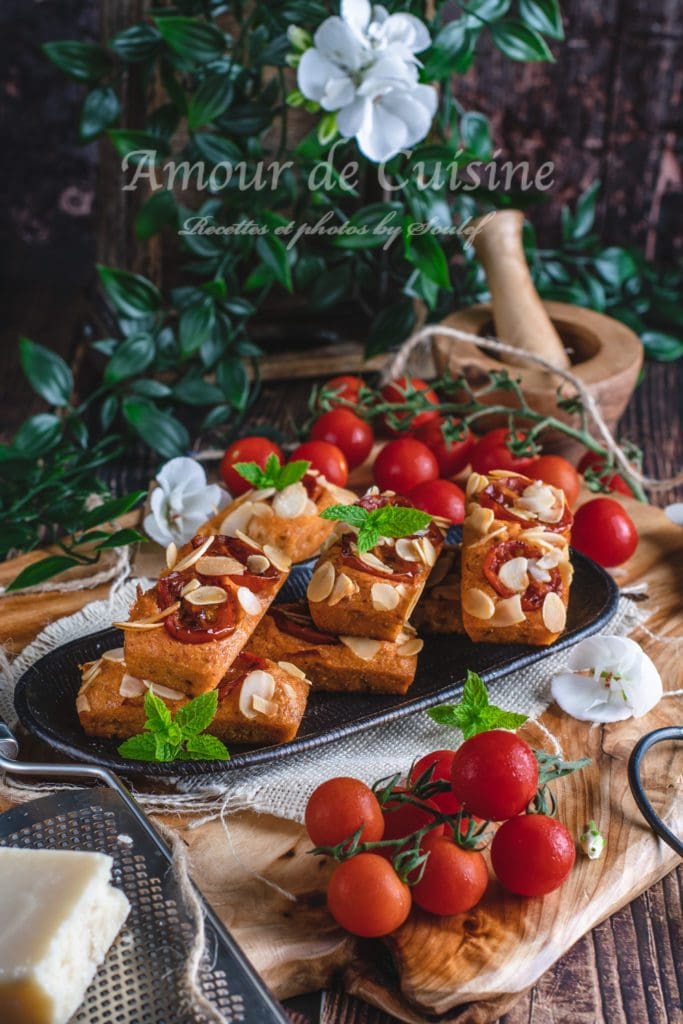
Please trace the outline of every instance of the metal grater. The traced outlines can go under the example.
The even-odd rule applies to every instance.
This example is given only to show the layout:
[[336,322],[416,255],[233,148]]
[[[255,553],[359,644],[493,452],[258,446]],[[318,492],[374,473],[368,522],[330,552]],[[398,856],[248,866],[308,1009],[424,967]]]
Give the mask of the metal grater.
[[[19,748],[7,726],[0,722],[0,772],[65,779],[85,778],[104,783],[106,787],[64,791],[22,805],[0,815],[0,845],[36,849],[76,849],[101,852],[113,857],[113,883],[125,892],[132,906],[128,920],[98,971],[81,1006],[69,1024],[201,1024],[207,1017],[191,1008],[183,977],[187,951],[193,928],[174,875],[169,849],[115,774],[95,766],[26,764],[14,760]],[[200,976],[203,993],[230,1024],[288,1024],[287,1017],[210,908],[205,904],[208,961]]]

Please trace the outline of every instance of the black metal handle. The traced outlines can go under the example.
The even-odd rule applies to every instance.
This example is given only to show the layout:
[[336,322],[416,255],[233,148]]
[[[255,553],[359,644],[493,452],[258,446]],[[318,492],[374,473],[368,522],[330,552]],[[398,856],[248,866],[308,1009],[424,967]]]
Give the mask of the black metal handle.
[[19,746],[17,741],[9,727],[1,718],[0,721],[0,757],[14,761],[18,756],[19,750]]
[[645,735],[636,744],[630,756],[628,766],[628,779],[632,794],[642,814],[654,832],[676,852],[678,856],[683,857],[683,843],[664,823],[655,811],[643,788],[640,772],[643,759],[648,750],[658,743],[670,740],[683,740],[683,726],[671,726],[656,730]]

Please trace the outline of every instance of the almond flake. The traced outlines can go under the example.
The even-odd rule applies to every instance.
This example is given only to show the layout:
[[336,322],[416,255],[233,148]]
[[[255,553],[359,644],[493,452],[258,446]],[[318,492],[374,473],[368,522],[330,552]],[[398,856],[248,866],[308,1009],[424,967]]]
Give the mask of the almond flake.
[[391,611],[395,609],[399,603],[400,597],[397,588],[387,583],[374,583],[371,588],[371,597],[373,608],[378,611]]
[[223,520],[220,526],[220,534],[227,536],[236,536],[237,532],[247,530],[250,522],[254,514],[254,503],[251,501],[244,501],[233,508],[226,516]]
[[200,575],[213,576],[240,575],[244,573],[245,569],[244,565],[230,556],[205,556],[197,562],[196,570]]
[[423,560],[427,566],[431,568],[435,565],[437,558],[437,552],[430,539],[426,535],[419,541],[423,556]]
[[265,701],[271,701],[275,691],[275,679],[271,674],[261,670],[254,670],[245,677],[240,688],[239,701],[239,709],[243,716],[249,719],[255,718],[258,712],[254,710],[253,701],[256,696]]
[[559,633],[564,630],[566,623],[566,609],[563,602],[557,593],[550,591],[546,596],[543,603],[542,612],[543,623],[550,632],[555,633]]
[[486,535],[494,523],[495,517],[493,510],[478,505],[474,505],[465,520],[463,525],[470,528],[480,535]]
[[257,554],[248,556],[246,566],[248,572],[255,575],[260,575],[267,571],[270,567],[270,560],[264,555]]
[[252,706],[253,710],[268,717],[272,717],[277,713],[278,707],[276,703],[272,701],[263,698],[257,694],[254,694],[252,698]]
[[91,710],[91,706],[87,696],[85,693],[79,693],[76,702],[76,709],[78,713],[87,712]]
[[345,573],[340,573],[336,580],[332,591],[329,597],[328,604],[332,606],[337,604],[344,599],[351,596],[357,592],[359,588],[356,585]]
[[113,622],[112,625],[117,628],[124,630],[139,631],[151,630],[163,627],[163,622],[158,622],[154,623],[146,621],[140,621],[130,620],[132,621],[120,622]]
[[227,600],[227,593],[222,587],[214,586],[201,586],[186,595],[184,599],[190,604],[194,606],[208,606],[222,604]]
[[201,585],[200,581],[196,577],[192,577],[183,587],[180,592],[180,598],[185,597],[193,591],[199,589]]
[[145,691],[145,686],[142,680],[126,672],[122,678],[119,687],[119,695],[125,698],[134,698],[142,695]]
[[411,538],[400,538],[396,543],[396,555],[403,560],[412,561],[417,561],[422,560],[421,550],[416,541]]
[[528,560],[524,557],[519,556],[508,560],[499,569],[498,576],[504,587],[514,592],[524,592],[529,585],[528,566]]
[[101,656],[102,660],[114,662],[122,662],[124,659],[124,650],[122,646],[105,651]]
[[166,565],[169,570],[173,569],[177,561],[178,551],[176,544],[172,542],[166,547],[165,556]]
[[274,546],[266,543],[263,548],[264,554],[277,569],[281,572],[288,572],[291,567],[291,560],[287,554]]
[[181,692],[172,689],[157,683],[146,680],[142,680],[143,684],[150,692],[162,699],[166,700],[175,701],[183,699],[185,695]]
[[494,615],[495,607],[494,603],[490,596],[478,588],[471,588],[463,594],[462,603],[463,611],[477,619],[488,620]]
[[210,548],[215,538],[215,535],[209,535],[201,545],[174,566],[175,571],[181,572],[195,565]]
[[258,615],[262,609],[261,603],[256,595],[246,587],[239,587],[237,591],[237,598],[241,606],[246,613],[253,616]]
[[468,498],[482,491],[487,487],[489,482],[487,477],[476,472],[472,472],[468,479],[466,487],[466,495]]
[[276,494],[276,487],[268,487],[252,491],[249,496],[251,501],[256,502],[264,502]]
[[359,559],[371,568],[375,569],[375,570],[389,575],[393,574],[393,570],[370,551],[359,553],[358,554]]
[[149,617],[144,620],[140,620],[141,622],[152,623],[157,623],[164,619],[171,614],[178,610],[181,602],[177,601],[159,611],[154,615]]
[[302,680],[306,680],[305,673],[298,667],[291,662],[283,661],[278,661],[278,667],[288,674],[293,676],[298,679]]
[[308,600],[317,603],[322,601],[329,597],[332,592],[335,581],[335,570],[333,565],[330,561],[326,561],[318,565],[310,579],[307,589],[307,594]]
[[290,684],[286,682],[282,684],[282,688],[285,694],[289,700],[296,700],[296,693],[294,689]]
[[397,654],[402,657],[411,657],[416,655],[423,649],[424,641],[417,636],[406,641],[396,648]]
[[244,543],[248,544],[259,551],[263,550],[262,549],[261,545],[252,538],[245,533],[244,534],[241,530],[237,530],[235,536]]
[[282,518],[296,518],[304,513],[308,500],[308,493],[305,487],[301,482],[297,482],[286,487],[273,498],[272,507],[274,514]]
[[496,604],[494,615],[489,621],[491,626],[502,628],[520,623],[526,621],[526,616],[521,606],[521,594],[515,594],[514,596],[500,600]]
[[382,641],[369,638],[350,636],[340,636],[339,638],[352,652],[358,658],[365,661],[370,661],[376,656],[382,646]]

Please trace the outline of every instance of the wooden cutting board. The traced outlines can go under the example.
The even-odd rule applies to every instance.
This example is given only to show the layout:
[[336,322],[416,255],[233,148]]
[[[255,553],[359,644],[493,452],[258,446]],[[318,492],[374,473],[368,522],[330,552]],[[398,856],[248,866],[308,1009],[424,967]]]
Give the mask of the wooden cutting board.
[[[551,706],[541,720],[560,740],[566,757],[591,756],[592,767],[557,784],[561,818],[574,835],[589,817],[596,819],[606,840],[606,854],[593,863],[579,853],[573,874],[561,890],[542,899],[527,900],[505,894],[493,879],[483,902],[468,914],[442,919],[414,910],[406,924],[385,942],[359,942],[337,929],[324,906],[324,886],[333,865],[308,855],[309,841],[299,824],[245,811],[226,820],[228,836],[218,821],[193,829],[183,828],[177,817],[166,821],[180,829],[190,849],[195,879],[271,987],[281,997],[339,984],[404,1021],[417,1022],[432,1014],[446,1014],[449,1021],[485,1022],[495,1020],[587,931],[674,868],[678,858],[647,829],[629,792],[626,774],[628,756],[638,736],[654,728],[683,721],[683,697],[662,701],[647,718],[599,727],[573,721]],[[661,636],[683,635],[683,529],[670,523],[662,511],[624,499],[642,536],[636,554],[618,574],[619,584],[647,582],[649,597],[641,606],[651,612],[647,627]],[[16,650],[44,625],[51,606],[55,617],[93,598],[93,591],[67,595],[42,595],[39,603],[26,597],[5,597],[0,603],[0,638]],[[683,752],[663,743],[647,755],[644,777],[652,800],[674,831],[683,832]],[[683,687],[683,643],[655,641],[643,633],[635,635],[654,659],[669,691]],[[297,897],[293,902],[258,878],[259,874]],[[524,733],[533,744],[542,745],[542,739],[530,726]],[[0,567],[0,583],[14,575],[12,566]]]

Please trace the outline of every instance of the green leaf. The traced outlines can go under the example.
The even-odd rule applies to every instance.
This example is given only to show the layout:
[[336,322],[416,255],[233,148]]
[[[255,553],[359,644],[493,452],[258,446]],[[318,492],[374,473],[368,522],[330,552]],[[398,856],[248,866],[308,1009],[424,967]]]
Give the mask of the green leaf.
[[125,495],[107,500],[88,511],[82,518],[82,530],[88,530],[104,523],[110,523],[128,512],[140,501],[146,497],[147,492],[143,490],[138,490]]
[[154,694],[151,690],[147,690],[144,700],[144,708],[146,715],[146,719],[145,728],[151,731],[161,732],[165,731],[172,722],[172,716],[170,711],[162,700]]
[[433,46],[427,53],[424,72],[427,79],[439,79],[466,72],[472,62],[480,26],[472,27],[472,19],[464,17],[448,23],[436,36]]
[[119,400],[117,395],[111,394],[105,397],[100,407],[100,424],[103,432],[107,432],[112,425],[117,415],[119,406]]
[[103,47],[93,43],[76,41],[57,41],[43,44],[42,50],[54,64],[75,80],[88,82],[97,81],[109,73],[113,65],[111,56]]
[[71,371],[65,361],[58,355],[47,348],[26,338],[20,338],[20,359],[23,370],[32,388],[51,405],[60,407],[68,404],[73,388],[73,379]]
[[410,335],[415,325],[416,319],[415,309],[412,300],[405,298],[401,298],[385,309],[379,312],[372,323],[365,352],[366,359],[370,357],[384,351],[401,343]]
[[468,671],[461,702],[455,705],[441,705],[428,710],[428,714],[435,722],[452,727],[460,728],[465,739],[482,732],[497,728],[513,730],[519,727],[527,720],[527,716],[507,711],[489,703],[489,696],[483,681],[475,672]]
[[15,435],[12,444],[12,449],[23,458],[34,458],[42,456],[58,443],[62,435],[62,422],[56,415],[45,413],[32,416],[22,423]]
[[155,348],[153,339],[149,334],[141,333],[129,337],[119,345],[105,368],[104,381],[110,385],[141,373],[153,362],[155,355]]
[[380,535],[395,538],[411,536],[421,530],[425,529],[432,520],[432,516],[422,510],[394,505],[389,505],[370,512],[369,520]]
[[216,26],[207,23],[191,17],[171,16],[153,18],[157,29],[170,49],[179,56],[196,63],[207,63],[223,55],[226,49],[225,37]]
[[134,318],[145,316],[158,310],[161,304],[161,296],[155,285],[143,276],[128,271],[111,268],[98,264],[97,268],[101,283],[108,297],[119,312],[127,316]]
[[167,459],[186,453],[190,446],[190,439],[187,429],[171,415],[155,407],[149,400],[126,397],[123,403],[123,412],[126,419],[140,437],[155,451]]
[[281,490],[301,480],[310,467],[311,463],[307,460],[296,460],[287,463],[281,467],[276,486],[277,490]]
[[143,397],[152,398],[160,398],[167,397],[173,393],[172,388],[161,381],[151,378],[144,378],[131,382],[129,388],[130,392]]
[[232,101],[234,89],[228,73],[214,73],[206,78],[189,102],[187,113],[189,130],[194,130],[212,121],[225,111]]
[[178,710],[175,717],[175,722],[180,728],[185,739],[198,735],[205,730],[211,723],[215,717],[218,705],[218,695],[216,690],[201,695],[192,700],[186,705]]
[[113,549],[126,546],[146,540],[146,537],[136,530],[132,528],[124,528],[126,529],[117,530],[96,546],[98,551]]
[[157,757],[157,744],[155,735],[148,733],[144,734],[139,734],[129,738],[118,746],[117,751],[121,757],[133,760],[152,762],[159,760]]
[[559,0],[519,0],[519,13],[522,20],[528,27],[540,33],[553,39],[560,40],[564,39],[564,31],[559,3]]
[[201,406],[214,405],[223,401],[223,394],[217,386],[202,378],[188,374],[173,387],[173,394],[180,401],[188,405]]
[[96,138],[116,120],[120,112],[120,105],[118,97],[112,87],[101,87],[93,90],[87,95],[83,105],[80,122],[79,135],[82,142],[89,142]]
[[179,340],[182,357],[187,357],[197,351],[206,338],[212,334],[215,323],[215,307],[213,301],[207,297],[185,309],[181,315],[179,323]]
[[601,184],[600,180],[596,180],[584,193],[580,195],[576,203],[574,215],[571,219],[571,225],[570,236],[571,240],[578,240],[588,235],[594,224],[597,197]]
[[401,209],[400,205],[396,203],[384,203],[378,202],[366,206],[355,212],[346,222],[344,226],[344,233],[333,237],[332,244],[336,247],[348,250],[357,251],[376,248],[385,245],[390,238],[393,232],[400,228],[399,214]]
[[200,132],[193,136],[193,141],[201,156],[215,164],[226,162],[232,164],[239,162],[242,158],[242,154],[238,146],[232,141],[217,134]]
[[320,517],[327,520],[346,522],[355,527],[360,528],[364,525],[370,514],[368,510],[358,505],[353,504],[351,505],[333,505],[328,507],[320,513]]
[[447,260],[443,249],[437,237],[429,232],[422,234],[404,234],[405,250],[406,259],[430,280],[440,287],[450,291],[452,288]]
[[270,232],[266,234],[258,236],[256,243],[256,252],[260,259],[273,274],[278,282],[289,291],[292,292],[292,280],[287,251],[281,239]]
[[543,37],[536,31],[519,22],[511,21],[495,22],[490,27],[491,34],[495,45],[501,52],[512,60],[521,61],[547,61],[554,62],[554,57]]
[[493,148],[489,120],[484,114],[473,111],[468,111],[460,118],[460,134],[465,148],[480,160],[488,160],[492,154]]
[[224,397],[233,408],[241,412],[246,408],[249,395],[249,383],[245,365],[241,359],[229,358],[221,360],[217,368],[216,375],[218,385]]
[[150,25],[142,23],[130,27],[116,34],[109,42],[109,47],[119,56],[125,60],[133,63],[145,61],[153,57],[160,43],[161,38],[158,32]]
[[168,143],[162,138],[150,132],[140,130],[122,129],[109,129],[107,133],[117,153],[123,157],[129,157],[130,163],[137,164],[142,157],[134,157],[130,154],[136,151],[143,151],[145,155],[151,151],[154,155],[154,162],[168,152]]
[[141,240],[147,240],[157,233],[165,226],[175,220],[178,208],[172,192],[165,190],[161,190],[149,197],[139,210],[135,220],[135,233],[137,238]]
[[641,335],[641,340],[645,348],[647,357],[662,362],[671,362],[683,356],[683,340],[661,331],[648,330]]
[[63,555],[53,555],[31,564],[24,568],[11,582],[6,588],[6,592],[14,591],[38,584],[75,566],[80,564],[78,559]]
[[593,262],[594,267],[606,283],[615,287],[621,287],[627,280],[638,272],[638,268],[635,259],[628,250],[617,246],[606,248],[597,255]]
[[304,476],[310,466],[310,462],[306,460],[297,460],[281,466],[277,457],[273,452],[268,458],[263,469],[255,462],[242,462],[234,464],[234,469],[255,488],[260,489],[272,487],[278,490],[297,482]]
[[186,759],[217,760],[230,760],[230,755],[228,750],[221,740],[211,735],[203,735],[193,737],[186,742],[186,752]]

